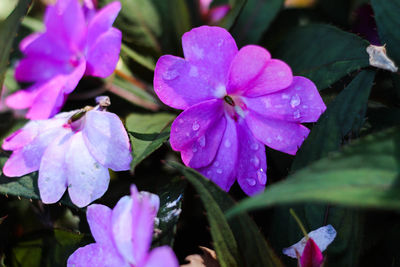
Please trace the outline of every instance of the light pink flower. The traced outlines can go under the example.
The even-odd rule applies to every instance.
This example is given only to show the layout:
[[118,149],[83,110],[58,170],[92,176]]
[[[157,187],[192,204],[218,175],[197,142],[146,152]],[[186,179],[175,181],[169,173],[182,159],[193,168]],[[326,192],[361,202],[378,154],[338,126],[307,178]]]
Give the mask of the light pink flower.
[[229,4],[221,5],[214,7],[210,8],[210,6],[213,0],[199,0],[199,5],[200,13],[204,21],[212,24],[216,23],[226,16],[225,15],[230,11],[230,6]]

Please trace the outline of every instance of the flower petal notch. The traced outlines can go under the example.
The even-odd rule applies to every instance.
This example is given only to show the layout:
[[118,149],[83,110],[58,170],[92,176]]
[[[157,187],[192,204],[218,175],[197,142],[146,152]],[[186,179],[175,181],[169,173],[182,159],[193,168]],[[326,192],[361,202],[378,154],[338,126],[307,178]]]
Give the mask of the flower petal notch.
[[254,45],[248,45],[238,50],[234,38],[224,29],[219,27],[201,26],[183,34],[182,43],[185,58],[166,55],[159,59],[155,68],[154,83],[155,92],[164,104],[183,111],[175,120],[171,128],[171,145],[174,150],[181,152],[182,161],[188,166],[196,169],[227,192],[236,180],[246,194],[253,195],[263,191],[266,184],[266,168],[267,168],[264,145],[294,156],[308,134],[310,130],[300,123],[316,122],[326,107],[314,83],[305,77],[293,76],[291,69],[285,62],[272,58],[267,49]]
[[53,118],[45,120],[33,120],[29,122],[21,129],[6,138],[2,146],[3,149],[13,151],[12,155],[6,162],[3,168],[3,173],[10,177],[18,177],[34,171],[39,171],[38,183],[41,200],[47,204],[54,203],[60,200],[67,188],[71,199],[77,207],[84,207],[100,197],[106,192],[109,182],[109,168],[115,171],[130,170],[131,155],[129,139],[124,126],[118,116],[105,110],[105,105],[109,105],[109,99],[101,98],[99,105],[69,112],[60,113]]
[[170,247],[166,246],[155,248],[150,251],[153,232],[154,224],[159,206],[159,200],[158,196],[147,192],[138,192],[135,185],[131,185],[131,196],[125,196],[119,200],[113,210],[103,205],[95,204],[89,206],[87,210],[87,220],[96,243],[90,244],[75,251],[69,258],[67,262],[67,267],[100,266],[133,266],[137,267],[158,266],[175,267],[179,266],[178,262],[174,253]]
[[58,0],[55,4],[47,7],[44,20],[46,31],[39,33],[35,33],[25,38],[20,44],[20,50],[25,56],[18,64],[15,71],[15,77],[17,81],[31,83],[32,85],[11,95],[6,99],[6,103],[10,108],[23,109],[30,108],[25,117],[31,119],[47,119],[59,112],[67,97],[75,88],[84,75],[94,76],[104,78],[112,74],[119,58],[122,36],[120,31],[112,26],[115,19],[121,8],[121,3],[113,2],[96,12],[92,6],[91,12],[87,12],[87,5],[82,6],[78,0]]

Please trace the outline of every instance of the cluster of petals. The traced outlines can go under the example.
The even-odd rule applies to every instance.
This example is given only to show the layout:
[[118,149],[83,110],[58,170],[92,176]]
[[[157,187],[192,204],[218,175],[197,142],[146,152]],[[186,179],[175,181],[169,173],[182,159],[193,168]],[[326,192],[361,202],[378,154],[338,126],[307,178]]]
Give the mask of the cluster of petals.
[[15,79],[20,82],[33,83],[27,89],[18,91],[7,98],[6,103],[9,107],[16,109],[29,109],[26,117],[32,119],[46,119],[53,116],[60,111],[68,95],[74,90],[81,78],[85,75],[95,76],[104,78],[112,74],[118,61],[122,36],[120,31],[112,26],[115,19],[121,8],[120,2],[113,2],[97,12],[80,4],[79,0],[58,0],[56,4],[48,7],[44,16],[45,32],[41,33],[35,33],[26,37],[20,44],[20,49],[25,56],[18,64],[15,71]]
[[266,164],[265,145],[277,150],[294,155],[310,131],[300,123],[316,122],[326,108],[315,85],[307,78],[293,75],[289,66],[282,61],[272,58],[267,50],[259,46],[252,45],[244,46],[239,51],[233,38],[225,29],[217,27],[201,26],[183,34],[182,42],[185,59],[167,54],[158,60],[155,71],[154,82],[155,91],[163,103],[174,108],[184,110],[172,124],[170,142],[173,149],[181,152],[181,157],[185,165],[195,168],[227,192],[236,180],[246,194],[252,195],[264,190],[266,182]]
[[45,203],[55,203],[62,197],[67,188],[72,202],[79,207],[83,207],[102,196],[108,188],[110,178],[108,168],[117,171],[129,170],[131,158],[129,138],[121,121],[117,115],[103,110],[99,105],[89,111],[81,110],[61,113],[50,119],[44,120],[31,120],[21,129],[15,132],[3,141],[2,149],[14,151],[3,167],[3,173],[10,177],[18,177],[38,170],[38,184],[41,200]]
[[212,24],[217,22],[224,18],[225,16],[230,10],[231,9],[229,4],[225,4],[216,6],[215,7],[211,7],[213,0],[199,0],[199,5],[200,13],[204,21]]
[[334,240],[337,234],[335,230],[332,225],[326,225],[308,233],[308,237],[303,237],[300,241],[288,248],[283,249],[283,253],[288,256],[293,258],[297,258],[299,262],[299,267],[322,267],[324,260],[322,253]]
[[147,192],[138,192],[134,184],[131,188],[131,196],[126,196],[120,199],[116,205],[112,210],[106,206],[97,204],[90,205],[87,209],[87,219],[93,236],[96,242],[88,245],[77,250],[68,258],[67,267],[97,266],[102,267],[110,266],[127,267],[153,267],[157,266],[174,267],[179,265],[175,255],[170,247],[166,246],[159,247],[149,251],[151,244],[155,219],[159,206],[159,200],[158,196]]

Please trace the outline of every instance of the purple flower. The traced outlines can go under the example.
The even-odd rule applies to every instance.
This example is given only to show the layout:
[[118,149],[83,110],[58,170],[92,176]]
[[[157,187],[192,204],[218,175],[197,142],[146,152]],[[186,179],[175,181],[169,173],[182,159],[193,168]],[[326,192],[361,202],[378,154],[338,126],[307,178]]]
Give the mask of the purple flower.
[[24,127],[5,139],[2,148],[6,150],[13,150],[12,154],[3,167],[3,172],[6,176],[17,177],[39,170],[38,184],[41,198],[44,203],[55,203],[61,198],[67,188],[72,202],[79,207],[85,206],[102,196],[108,188],[109,180],[109,168],[115,171],[130,170],[131,155],[129,139],[122,123],[117,115],[105,111],[103,106],[99,105],[92,109],[86,108],[81,110],[61,113],[49,120],[34,120],[27,123]]
[[229,4],[220,5],[215,7],[210,8],[211,4],[213,0],[199,0],[199,5],[200,13],[204,21],[212,24],[216,23],[226,16],[225,15],[231,10],[229,9],[231,9]]
[[184,110],[172,124],[170,143],[173,149],[181,152],[182,160],[186,165],[196,169],[227,191],[237,178],[239,184],[246,194],[252,195],[263,190],[266,183],[266,160],[264,144],[274,149],[294,155],[310,131],[300,123],[315,122],[326,108],[315,85],[306,78],[297,76],[293,77],[290,67],[280,60],[272,59],[268,51],[262,47],[251,45],[238,49],[233,38],[225,29],[217,27],[202,26],[184,34],[182,40],[185,59],[170,55],[162,56],[157,62],[154,79],[155,90],[161,101],[174,108]]
[[113,210],[103,205],[94,204],[87,207],[87,220],[96,243],[90,244],[75,251],[69,258],[67,264],[68,267],[93,266],[144,267],[148,267],[163,266],[168,267],[179,266],[176,258],[170,247],[165,246],[156,248],[149,252],[153,232],[154,222],[159,206],[159,200],[158,196],[147,192],[138,192],[134,184],[131,188],[131,196],[126,196],[120,199]]
[[121,42],[121,33],[118,29],[111,27],[121,7],[120,2],[113,2],[96,13],[88,12],[80,5],[79,0],[59,0],[56,4],[47,8],[44,19],[46,29],[45,33],[36,33],[28,36],[20,44],[20,50],[25,54],[25,58],[20,61],[15,71],[15,78],[21,82],[30,82],[34,84],[25,90],[21,90],[8,97],[6,102],[8,106],[17,109],[29,109],[26,117],[32,119],[46,119],[53,116],[59,112],[67,97],[75,88],[83,75],[90,75],[105,78],[113,72],[119,57]]

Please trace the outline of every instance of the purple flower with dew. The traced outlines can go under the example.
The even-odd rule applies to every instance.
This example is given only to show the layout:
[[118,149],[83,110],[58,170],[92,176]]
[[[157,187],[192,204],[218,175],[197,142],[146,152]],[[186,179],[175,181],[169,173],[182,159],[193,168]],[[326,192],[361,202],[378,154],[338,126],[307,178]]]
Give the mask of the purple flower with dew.
[[147,192],[138,192],[135,186],[131,185],[131,196],[126,196],[120,199],[113,210],[103,205],[96,204],[90,205],[87,209],[87,220],[96,243],[90,244],[75,251],[69,258],[67,264],[68,267],[93,266],[143,267],[152,267],[161,266],[170,267],[179,266],[178,262],[174,253],[170,247],[166,246],[159,247],[149,251],[152,239],[154,223],[159,206],[159,200],[158,196]]
[[75,88],[81,78],[85,75],[95,76],[104,78],[112,74],[119,58],[122,36],[120,30],[111,27],[121,7],[119,2],[112,2],[96,13],[91,11],[89,6],[82,7],[78,0],[59,0],[56,4],[48,7],[45,14],[44,21],[47,30],[42,33],[35,33],[25,38],[20,44],[20,50],[25,54],[25,58],[20,61],[15,70],[15,77],[17,81],[33,83],[29,88],[17,92],[7,98],[6,102],[9,107],[16,109],[29,109],[26,117],[32,119],[46,119],[53,116],[60,111],[67,97]]
[[266,182],[266,158],[264,145],[283,152],[294,155],[310,131],[300,123],[315,122],[326,108],[315,85],[307,78],[297,76],[293,77],[290,67],[282,61],[272,58],[267,50],[259,46],[249,45],[238,50],[235,41],[224,28],[203,26],[183,34],[182,41],[185,59],[169,55],[162,56],[157,62],[154,79],[154,88],[161,101],[174,108],[184,110],[172,124],[170,143],[173,149],[180,152],[185,165],[195,168],[222,188],[228,191],[236,179],[246,194],[252,195],[264,190]]
[[50,119],[44,120],[33,120],[29,122],[21,129],[15,132],[5,139],[2,149],[14,151],[3,167],[3,174],[10,177],[18,177],[39,170],[38,183],[41,200],[45,203],[55,203],[61,198],[67,188],[72,202],[79,207],[83,207],[102,196],[108,188],[109,180],[109,168],[115,171],[129,170],[131,158],[129,138],[121,121],[116,114],[105,111],[105,107],[110,103],[108,97],[102,97],[99,105],[93,108],[87,107],[81,110],[61,113]]

